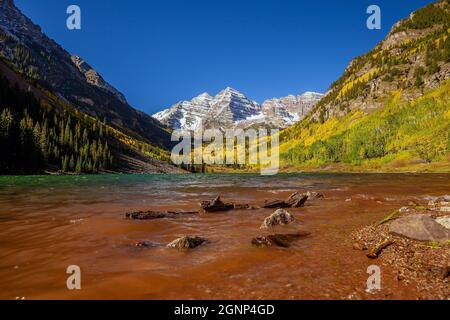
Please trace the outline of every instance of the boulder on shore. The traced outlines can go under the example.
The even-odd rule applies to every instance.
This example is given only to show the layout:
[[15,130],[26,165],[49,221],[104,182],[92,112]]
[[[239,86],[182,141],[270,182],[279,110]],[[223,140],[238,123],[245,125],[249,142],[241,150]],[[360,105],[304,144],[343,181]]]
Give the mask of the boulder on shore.
[[436,218],[436,222],[438,223],[447,229],[450,229],[450,216],[444,216]]
[[437,222],[432,218],[427,215],[419,214],[417,215],[412,215],[400,218],[392,222],[389,227],[389,232],[392,234],[406,237],[413,240],[424,241],[432,241],[445,242],[450,239],[450,231]]
[[188,236],[184,236],[173,241],[167,245],[168,248],[185,249],[192,249],[197,247],[207,242],[207,240],[203,238],[196,236],[192,237]]
[[261,226],[261,229],[263,229],[274,228],[272,227],[287,225],[295,221],[295,217],[292,215],[287,211],[283,209],[278,209],[278,210],[273,213],[273,214],[266,218]]
[[266,236],[260,236],[252,239],[252,245],[256,247],[269,247],[276,246],[280,247],[287,248],[294,242],[298,241],[302,238],[309,236],[311,234],[308,232],[299,232],[292,234],[277,234]]

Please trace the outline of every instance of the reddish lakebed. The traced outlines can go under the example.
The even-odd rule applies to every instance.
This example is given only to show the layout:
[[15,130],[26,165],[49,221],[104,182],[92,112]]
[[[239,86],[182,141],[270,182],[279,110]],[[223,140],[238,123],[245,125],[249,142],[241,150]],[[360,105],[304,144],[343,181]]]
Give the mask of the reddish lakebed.
[[[450,194],[450,174],[284,174],[271,177],[252,175],[120,175],[41,177],[0,177],[0,299],[259,299],[416,299],[421,297],[413,281],[406,283],[398,281],[395,270],[382,266],[382,290],[366,293],[367,268],[378,261],[366,258],[365,253],[352,248],[351,233],[377,221],[411,201],[426,203],[430,197]],[[251,239],[265,233],[260,227],[265,217],[273,213],[275,209],[237,210],[228,212],[181,216],[171,219],[139,221],[125,219],[125,213],[140,210],[171,210],[198,211],[201,200],[210,200],[221,194],[223,201],[261,205],[265,199],[284,198],[294,192],[319,191],[326,198],[309,200],[304,207],[288,210],[300,223],[297,230],[310,232],[309,236],[301,239],[288,248],[254,248]],[[184,235],[196,235],[208,239],[208,243],[188,251],[166,248],[167,244]],[[66,267],[77,264],[81,269],[81,290],[69,291],[66,286]],[[142,240],[154,243],[155,247],[141,248],[134,245]]]

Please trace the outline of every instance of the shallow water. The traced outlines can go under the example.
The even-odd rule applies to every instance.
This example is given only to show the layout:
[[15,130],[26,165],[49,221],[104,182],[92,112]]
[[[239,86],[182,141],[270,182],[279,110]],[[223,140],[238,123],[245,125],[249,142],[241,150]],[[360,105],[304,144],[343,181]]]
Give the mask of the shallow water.
[[[355,229],[375,222],[412,200],[427,203],[427,197],[450,194],[450,175],[440,174],[415,175],[367,174],[292,174],[267,177],[255,175],[116,175],[86,176],[0,177],[0,299],[13,299],[21,297],[28,299],[329,299],[371,298],[404,299],[418,297],[413,288],[397,284],[394,270],[382,269],[382,291],[374,294],[365,292],[367,267],[375,262],[366,258],[363,252],[353,250],[349,235]],[[293,192],[309,190],[320,191],[326,196],[324,200],[308,201],[306,207],[290,210],[300,222],[299,229],[311,232],[311,236],[301,240],[289,248],[256,249],[249,244],[252,238],[264,233],[259,228],[264,218],[274,211],[263,209],[181,217],[177,219],[153,221],[130,221],[123,219],[126,212],[138,210],[199,210],[199,201],[211,199],[220,193],[224,200],[255,205],[262,204],[264,199],[283,198]],[[166,244],[182,235],[199,235],[209,239],[210,243],[188,252],[165,248]],[[70,265],[79,265],[82,271],[82,291],[69,291],[66,286],[66,268]],[[136,241],[151,241],[162,245],[154,248],[139,249],[133,246]]]

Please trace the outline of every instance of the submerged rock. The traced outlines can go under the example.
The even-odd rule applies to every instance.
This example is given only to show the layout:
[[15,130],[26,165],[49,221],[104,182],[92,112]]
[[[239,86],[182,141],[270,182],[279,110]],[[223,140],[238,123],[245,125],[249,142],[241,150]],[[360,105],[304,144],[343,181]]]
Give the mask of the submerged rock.
[[402,217],[392,222],[389,227],[389,232],[396,235],[403,236],[410,239],[421,241],[433,241],[444,242],[450,240],[450,231],[437,222],[428,215],[412,215],[410,216]]
[[252,239],[252,245],[258,247],[270,247],[275,246],[287,248],[294,242],[298,241],[303,238],[311,234],[307,232],[299,232],[292,234],[277,234],[265,236],[260,236]]
[[141,211],[137,211],[139,212],[126,213],[126,217],[127,219],[138,220],[150,220],[166,218],[167,216],[167,214],[163,212],[147,211],[148,212]]
[[252,210],[256,208],[252,206],[251,206],[248,204],[234,204],[234,210]]
[[126,215],[125,215],[127,219],[136,220],[152,220],[168,218],[174,218],[179,216],[188,215],[194,215],[199,213],[196,210],[195,212],[173,211],[162,212],[156,211],[138,211],[136,212],[126,213]]
[[295,221],[295,217],[292,215],[287,211],[283,209],[278,209],[278,210],[273,213],[273,214],[266,218],[261,226],[261,229],[265,229],[272,228],[278,226],[287,225]]
[[185,249],[192,249],[197,247],[207,242],[207,240],[203,238],[196,236],[192,237],[188,236],[185,236],[180,238],[173,241],[167,245],[168,248]]
[[279,208],[279,209],[291,207],[284,201],[282,200],[266,200],[263,206],[261,207],[268,209],[272,209]]
[[158,245],[157,243],[149,241],[140,241],[135,243],[135,247],[140,248],[150,248],[157,247]]
[[223,212],[233,210],[252,210],[257,209],[257,208],[248,204],[225,203],[220,199],[220,198],[220,196],[219,196],[211,201],[202,201],[200,205],[204,211],[205,212]]

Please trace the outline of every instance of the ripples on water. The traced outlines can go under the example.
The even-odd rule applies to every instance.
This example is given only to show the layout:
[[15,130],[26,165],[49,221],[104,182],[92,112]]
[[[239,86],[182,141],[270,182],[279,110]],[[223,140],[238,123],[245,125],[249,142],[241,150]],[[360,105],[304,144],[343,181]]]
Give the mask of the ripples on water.
[[[33,298],[280,298],[343,298],[365,282],[367,260],[362,256],[357,256],[346,241],[352,229],[377,221],[409,200],[425,201],[428,197],[450,193],[450,175],[431,174],[427,175],[327,174],[284,174],[270,177],[248,174],[238,175],[113,175],[77,176],[0,177],[0,298],[12,299],[17,296]],[[312,232],[312,236],[287,249],[258,250],[251,247],[250,240],[261,233],[258,227],[271,210],[260,210],[196,216],[170,220],[137,222],[124,220],[124,212],[136,210],[198,210],[199,201],[222,195],[224,199],[240,203],[260,204],[268,198],[283,198],[293,191],[320,190],[327,198],[319,202],[308,202],[308,206],[293,211],[304,229]],[[184,234],[199,234],[211,240],[210,244],[190,252],[182,252],[166,249],[163,245]],[[84,273],[84,289],[81,293],[66,292],[65,287],[65,267],[71,264],[80,264]],[[152,241],[162,245],[153,249],[139,250],[133,247],[134,241]],[[406,290],[397,297],[409,297]]]

